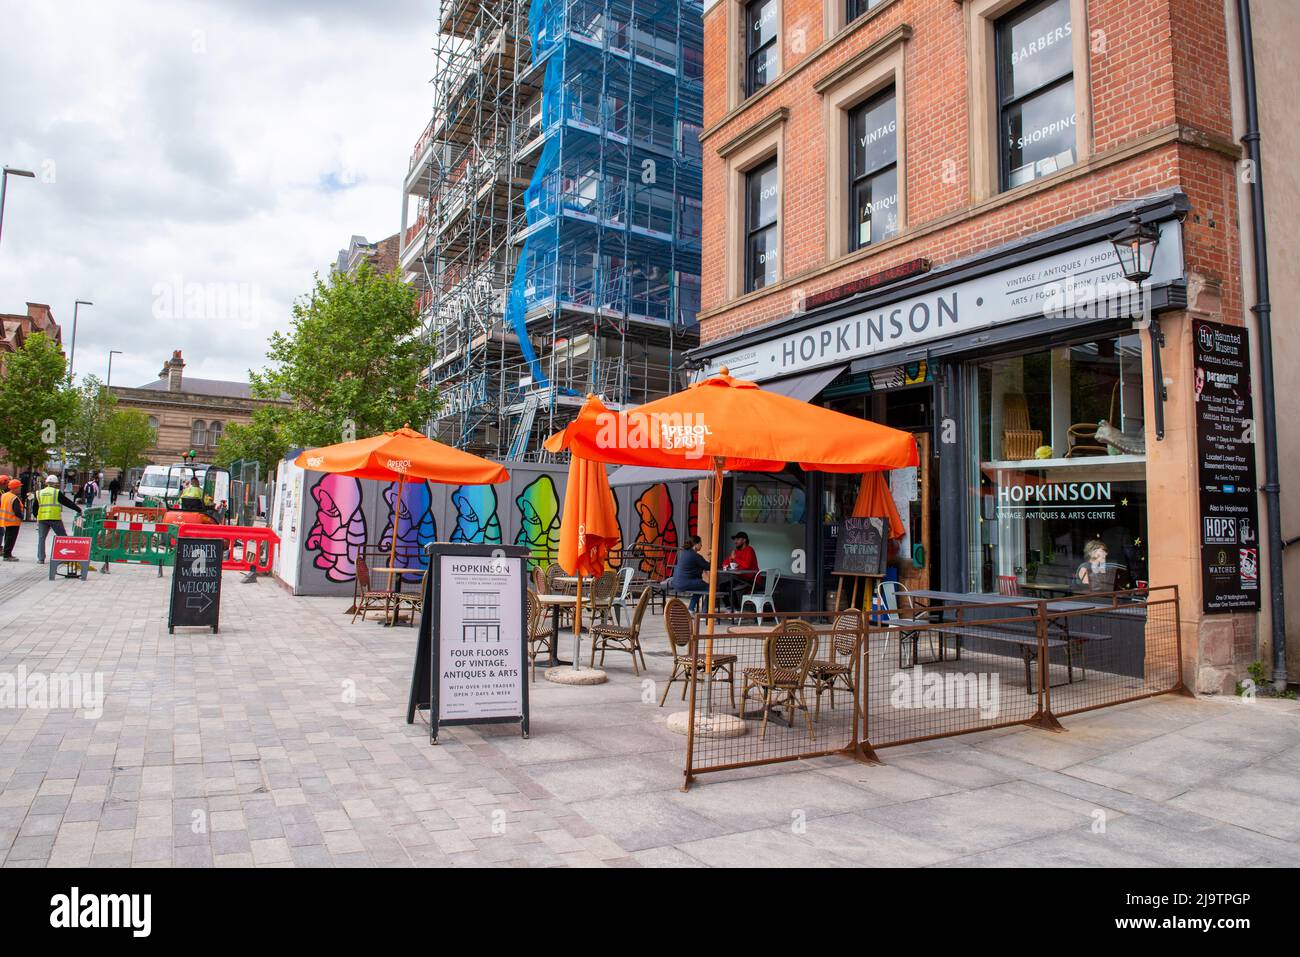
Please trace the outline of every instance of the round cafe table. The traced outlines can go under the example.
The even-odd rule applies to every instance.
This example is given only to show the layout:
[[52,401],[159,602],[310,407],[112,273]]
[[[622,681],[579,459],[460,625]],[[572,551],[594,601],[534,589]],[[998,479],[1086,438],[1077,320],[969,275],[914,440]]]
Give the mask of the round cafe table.
[[564,661],[558,658],[557,654],[560,625],[560,613],[562,608],[569,607],[574,607],[576,612],[577,595],[573,594],[537,594],[537,599],[543,607],[551,607],[553,619],[552,633],[549,650],[550,654],[548,667],[555,667],[559,665],[571,665],[572,661]]

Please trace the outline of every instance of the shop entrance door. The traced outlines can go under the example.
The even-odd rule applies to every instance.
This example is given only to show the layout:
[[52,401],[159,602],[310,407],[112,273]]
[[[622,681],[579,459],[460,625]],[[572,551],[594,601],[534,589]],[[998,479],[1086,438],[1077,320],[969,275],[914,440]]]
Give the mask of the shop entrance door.
[[909,589],[926,589],[931,586],[934,551],[931,547],[931,536],[933,505],[932,466],[929,432],[914,432],[918,447],[919,466],[915,469],[895,470],[890,473],[891,488],[896,506],[907,530],[899,551],[900,580]]

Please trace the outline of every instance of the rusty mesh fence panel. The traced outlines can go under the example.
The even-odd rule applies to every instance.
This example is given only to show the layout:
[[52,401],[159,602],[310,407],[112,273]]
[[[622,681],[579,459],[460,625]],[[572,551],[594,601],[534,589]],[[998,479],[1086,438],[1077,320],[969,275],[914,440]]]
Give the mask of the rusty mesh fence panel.
[[[1040,691],[1043,644],[1037,610],[1011,603],[951,604],[944,607],[904,609],[893,623],[871,627],[867,660],[866,735],[872,747],[884,747],[1028,722],[1043,709],[1045,694]],[[1046,643],[1049,661],[1054,647],[1050,640]]]
[[[842,620],[837,640],[832,612],[770,613],[760,627],[752,614],[696,615],[690,650],[665,696],[691,703],[693,710],[687,749],[687,774],[837,754],[863,755],[863,748],[879,748],[1039,721],[1180,689],[1181,685],[1178,594],[1175,586],[1060,599],[987,599],[903,608],[897,615],[861,618],[850,628]],[[779,631],[806,631],[815,647],[807,670],[791,651],[798,643],[786,641],[781,657],[771,648]]]
[[[860,686],[860,662],[856,650],[866,640],[860,617],[852,629],[842,624],[836,636],[831,617],[814,613],[768,614],[763,626],[751,615],[716,615],[713,638],[708,637],[708,615],[697,616],[689,658],[693,679],[686,689],[686,701],[694,703],[688,749],[689,773],[718,770],[852,751],[859,737],[857,690]],[[802,648],[812,646],[807,668],[802,661]],[[777,635],[787,623],[796,621],[789,634]],[[680,690],[675,685],[667,697],[680,698]]]
[[1175,588],[1168,586],[1144,592],[1120,592],[1091,597],[1076,604],[1093,607],[1073,608],[1048,615],[1049,634],[1064,641],[1064,647],[1053,652],[1055,681],[1050,694],[1051,711],[1058,717],[1181,688],[1178,596]]

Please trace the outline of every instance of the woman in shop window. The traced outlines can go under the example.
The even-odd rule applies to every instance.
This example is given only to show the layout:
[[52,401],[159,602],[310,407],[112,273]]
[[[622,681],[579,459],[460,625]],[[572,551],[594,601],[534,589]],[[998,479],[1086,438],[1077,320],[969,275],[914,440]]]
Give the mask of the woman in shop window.
[[1082,586],[1082,590],[1093,591],[1108,591],[1114,589],[1115,579],[1115,567],[1107,564],[1108,550],[1106,544],[1097,538],[1087,542],[1084,549],[1085,561],[1079,565],[1076,571],[1076,580]]

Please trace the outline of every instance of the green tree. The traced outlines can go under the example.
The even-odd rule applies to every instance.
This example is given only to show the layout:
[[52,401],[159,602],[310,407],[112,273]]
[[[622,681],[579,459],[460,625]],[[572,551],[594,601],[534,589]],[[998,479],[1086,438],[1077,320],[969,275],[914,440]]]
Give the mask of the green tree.
[[107,463],[106,452],[107,427],[111,417],[114,413],[117,400],[96,376],[86,376],[81,388],[76,390],[76,410],[71,422],[65,444],[69,452],[76,458],[81,468],[97,472]]
[[40,332],[28,335],[21,348],[7,358],[0,384],[0,446],[6,450],[13,465],[35,472],[49,460],[51,451],[59,448],[77,408],[77,394],[66,382],[65,360],[59,346]]
[[288,451],[289,444],[284,435],[284,410],[278,407],[264,406],[255,410],[248,424],[233,423],[227,426],[218,444],[214,461],[216,465],[228,466],[236,460],[259,461],[263,475],[269,475]]
[[107,466],[119,469],[124,479],[130,469],[145,465],[149,462],[144,453],[155,446],[157,441],[156,430],[148,424],[148,416],[140,410],[113,410],[106,421],[104,432],[104,461]]
[[336,443],[350,436],[365,437],[410,423],[418,429],[434,412],[438,400],[434,390],[419,388],[420,374],[433,362],[434,347],[420,332],[416,290],[402,280],[396,270],[384,276],[365,263],[352,274],[332,273],[327,281],[316,276],[313,292],[294,303],[291,331],[272,335],[267,353],[272,367],[249,375],[254,395],[267,400],[288,396],[293,404],[275,417],[264,416],[258,430],[276,425],[285,445],[312,447]]

